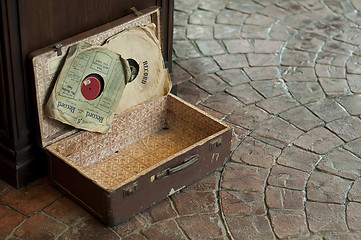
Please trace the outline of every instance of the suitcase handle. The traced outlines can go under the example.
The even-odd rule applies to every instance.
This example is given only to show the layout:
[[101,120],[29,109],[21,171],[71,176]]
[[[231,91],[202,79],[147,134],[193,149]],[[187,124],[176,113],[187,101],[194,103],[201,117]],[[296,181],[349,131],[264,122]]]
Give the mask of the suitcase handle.
[[197,154],[189,157],[184,160],[183,163],[175,167],[171,168],[166,168],[168,169],[163,170],[157,174],[155,176],[156,179],[160,179],[168,176],[172,174],[180,171],[185,169],[186,168],[196,163],[199,159],[199,155]]

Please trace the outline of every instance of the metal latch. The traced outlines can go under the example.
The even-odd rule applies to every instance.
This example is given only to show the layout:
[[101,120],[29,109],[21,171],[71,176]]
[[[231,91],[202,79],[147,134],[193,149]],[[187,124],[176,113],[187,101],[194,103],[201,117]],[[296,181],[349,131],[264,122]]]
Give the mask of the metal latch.
[[123,197],[126,197],[131,195],[138,190],[138,183],[137,181],[129,185],[124,188],[123,189]]
[[209,149],[210,151],[216,148],[221,146],[222,144],[222,138],[220,138],[210,141],[209,145]]
[[61,49],[63,45],[59,43],[60,44],[55,45],[56,53],[57,51],[57,56],[61,56],[62,54],[62,50]]

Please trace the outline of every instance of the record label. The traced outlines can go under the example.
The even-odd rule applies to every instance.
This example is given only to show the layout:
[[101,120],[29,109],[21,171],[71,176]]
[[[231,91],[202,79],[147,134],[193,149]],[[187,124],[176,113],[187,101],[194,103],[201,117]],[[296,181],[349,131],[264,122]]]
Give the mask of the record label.
[[81,93],[86,100],[93,100],[97,98],[101,93],[103,88],[103,85],[104,81],[103,81],[101,76],[97,74],[92,74],[90,75],[89,75],[82,81],[81,86]]

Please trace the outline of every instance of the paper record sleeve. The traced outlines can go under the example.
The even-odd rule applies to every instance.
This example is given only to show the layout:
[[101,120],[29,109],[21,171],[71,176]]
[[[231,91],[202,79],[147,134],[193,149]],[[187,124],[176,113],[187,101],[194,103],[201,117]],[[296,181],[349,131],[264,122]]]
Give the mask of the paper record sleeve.
[[95,132],[106,133],[110,127],[117,107],[125,86],[130,78],[130,68],[127,60],[122,58],[119,54],[100,46],[94,46],[83,42],[69,48],[64,65],[61,70],[46,106],[46,110],[49,116],[66,124],[82,129]]
[[122,32],[115,36],[107,40],[103,46],[119,54],[124,58],[128,60],[130,67],[136,75],[133,74],[130,81],[125,88],[117,109],[118,114],[131,107],[147,101],[152,98],[168,94],[171,88],[171,84],[168,70],[164,66],[164,62],[159,41],[156,34],[156,28],[155,24],[149,24],[149,25],[138,27]]

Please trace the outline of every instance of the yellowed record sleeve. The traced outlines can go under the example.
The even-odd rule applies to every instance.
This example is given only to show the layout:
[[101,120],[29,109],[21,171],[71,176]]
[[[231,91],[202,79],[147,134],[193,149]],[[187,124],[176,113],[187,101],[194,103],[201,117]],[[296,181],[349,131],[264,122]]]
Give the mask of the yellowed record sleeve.
[[105,48],[84,43],[81,43],[75,46],[70,47],[64,64],[58,77],[53,90],[47,103],[46,109],[49,116],[66,124],[85,130],[103,133],[107,132],[113,120],[116,109],[125,86],[130,76],[130,70],[128,62],[119,55]]
[[168,70],[165,68],[159,41],[157,38],[155,30],[155,24],[149,24],[149,25],[138,27],[124,31],[109,39],[107,41],[103,46],[119,54],[126,59],[134,59],[139,68],[134,71],[138,71],[137,76],[130,82],[126,86],[120,101],[116,112],[120,113],[129,108],[147,101],[155,97],[167,95],[171,88],[171,84]]

